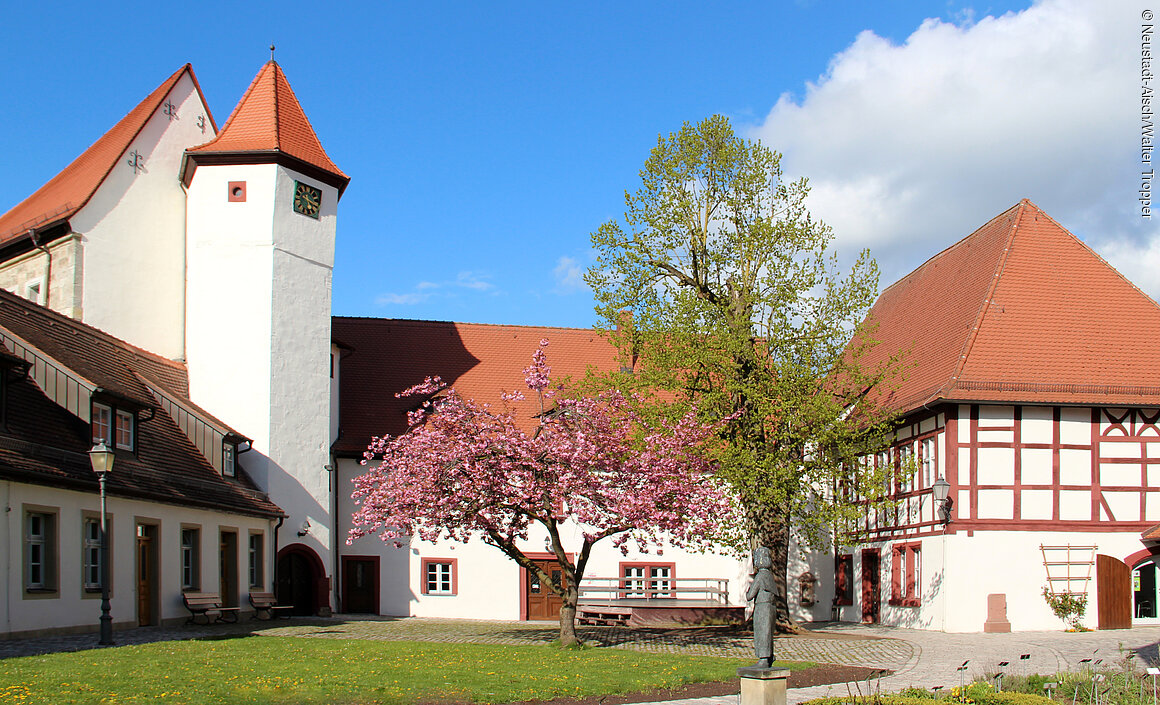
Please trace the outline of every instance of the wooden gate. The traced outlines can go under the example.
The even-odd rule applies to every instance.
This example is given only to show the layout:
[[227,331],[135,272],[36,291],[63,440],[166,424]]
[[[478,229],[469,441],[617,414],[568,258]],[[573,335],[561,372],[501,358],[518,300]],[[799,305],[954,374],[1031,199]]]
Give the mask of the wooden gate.
[[1131,569],[1123,562],[1111,556],[1097,553],[1096,560],[1097,607],[1097,629],[1125,629],[1131,627]]

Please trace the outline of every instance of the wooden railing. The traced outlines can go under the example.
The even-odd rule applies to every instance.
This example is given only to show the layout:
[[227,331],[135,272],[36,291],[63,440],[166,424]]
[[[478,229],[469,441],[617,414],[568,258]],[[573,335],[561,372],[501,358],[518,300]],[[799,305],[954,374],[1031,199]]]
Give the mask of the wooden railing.
[[608,601],[617,600],[650,599],[700,599],[725,605],[729,604],[728,580],[713,578],[648,578],[585,577],[580,583],[579,599]]

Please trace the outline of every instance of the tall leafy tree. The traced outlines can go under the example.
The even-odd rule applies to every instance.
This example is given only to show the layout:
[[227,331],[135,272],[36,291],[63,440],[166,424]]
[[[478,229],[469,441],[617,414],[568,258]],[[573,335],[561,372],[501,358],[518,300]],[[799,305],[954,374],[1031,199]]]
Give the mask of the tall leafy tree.
[[788,628],[787,577],[790,527],[816,542],[824,542],[834,526],[847,526],[864,508],[858,503],[881,498],[884,479],[854,459],[884,444],[891,418],[867,393],[897,370],[897,359],[868,370],[859,361],[873,342],[872,331],[862,323],[877,294],[878,270],[865,250],[849,271],[841,273],[831,249],[831,228],[812,218],[806,207],[807,181],[785,181],[777,152],[735,135],[726,117],[715,116],[659,139],[640,172],[641,185],[627,194],[624,218],[605,223],[591,237],[599,256],[585,278],[595,292],[606,331],[634,366],[637,384],[691,397],[704,412],[734,419],[725,430],[728,442],[720,472],[740,494],[750,541],[771,547],[780,591],[777,620]]
[[[595,544],[606,540],[625,551],[630,543],[641,549],[666,544],[707,548],[719,522],[736,514],[736,501],[716,476],[707,446],[716,443],[721,424],[703,423],[692,409],[663,418],[640,416],[630,398],[612,389],[594,397],[559,395],[552,385],[543,340],[524,376],[527,389],[540,403],[536,423],[530,428],[501,402],[524,399],[524,392],[507,393],[497,406],[468,400],[433,377],[399,395],[427,398],[409,416],[410,428],[403,436],[374,438],[366,453],[367,473],[355,480],[354,499],[359,507],[353,518],[352,538],[372,534],[397,543],[413,535],[425,540],[481,541],[494,546],[538,578],[539,583],[561,598],[560,639],[562,646],[576,645],[575,621],[579,587]],[[527,553],[548,548],[562,568],[561,580],[554,580]]]

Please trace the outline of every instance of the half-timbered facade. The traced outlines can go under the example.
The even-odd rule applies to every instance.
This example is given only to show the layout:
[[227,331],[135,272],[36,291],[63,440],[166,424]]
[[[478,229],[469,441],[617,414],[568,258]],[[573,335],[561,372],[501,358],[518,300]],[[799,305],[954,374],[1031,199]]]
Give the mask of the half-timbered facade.
[[[892,449],[866,461],[894,467],[891,509],[869,513],[859,530],[871,543],[836,553],[833,608],[840,619],[955,631],[1052,629],[1062,625],[1048,609],[1043,590],[1087,595],[1087,625],[1106,629],[1156,620],[1155,531],[1147,533],[1160,519],[1160,358],[1154,352],[1160,337],[1160,307],[1032,203],[1024,200],[884,291],[871,313],[880,343],[875,356],[906,349],[911,367],[904,381],[881,398],[904,415]],[[935,501],[934,485],[946,482],[949,502]]]

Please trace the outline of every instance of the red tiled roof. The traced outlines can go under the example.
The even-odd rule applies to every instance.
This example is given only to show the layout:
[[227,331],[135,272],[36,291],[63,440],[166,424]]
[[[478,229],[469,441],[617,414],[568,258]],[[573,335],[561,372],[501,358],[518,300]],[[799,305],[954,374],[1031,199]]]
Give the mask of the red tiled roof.
[[[134,347],[100,331],[0,290],[0,328],[30,345],[108,393],[152,409],[152,413],[137,424],[136,452],[117,450],[116,466],[109,478],[111,494],[262,516],[278,516],[282,511],[241,472],[233,480],[223,478],[158,404],[142,380],[146,377],[180,399],[187,385],[184,366]],[[0,477],[29,483],[96,491],[97,483],[86,455],[91,443],[90,426],[48,398],[31,378],[9,376],[7,424],[0,428]]]
[[1160,540],[1160,523],[1142,532],[1141,536],[1142,540]]
[[287,80],[281,67],[273,60],[262,67],[222,129],[211,142],[187,150],[186,154],[195,162],[207,155],[235,155],[239,153],[280,153],[292,157],[333,177],[341,193],[349,179],[328,157]]
[[114,126],[63,170],[30,196],[0,217],[0,246],[23,236],[30,228],[40,228],[66,221],[87,203],[121,156],[130,145],[185,72],[189,74],[200,97],[201,91],[190,64],[186,64],[165,81]]
[[899,350],[908,350],[906,377],[883,401],[902,412],[941,400],[1047,403],[1160,404],[1160,358],[1154,351],[1160,336],[1160,307],[1094,252],[1028,200],[1023,200],[883,291],[868,317],[878,326],[872,336],[881,342],[864,360],[870,366]]
[[[504,391],[525,391],[523,369],[530,365],[541,338],[551,341],[546,351],[554,382],[583,377],[589,366],[605,370],[619,367],[617,351],[607,340],[591,329],[507,326],[427,321],[336,317],[332,319],[332,335],[353,349],[340,362],[340,413],[341,437],[335,445],[336,453],[361,455],[373,436],[398,435],[406,431],[406,411],[415,407],[416,398],[396,399],[394,394],[422,381],[427,376],[439,376],[466,397],[499,406]],[[526,419],[529,429],[538,410],[531,397],[515,404],[517,417]]]

